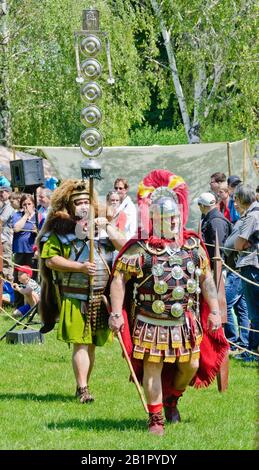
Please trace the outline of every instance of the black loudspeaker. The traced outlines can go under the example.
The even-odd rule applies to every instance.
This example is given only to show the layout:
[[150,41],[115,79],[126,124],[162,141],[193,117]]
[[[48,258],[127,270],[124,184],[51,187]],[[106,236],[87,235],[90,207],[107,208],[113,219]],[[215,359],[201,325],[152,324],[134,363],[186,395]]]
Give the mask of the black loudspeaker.
[[11,183],[13,187],[23,188],[28,187],[39,186],[44,183],[44,177],[43,158],[31,158],[24,160],[16,160],[10,161],[11,179]]

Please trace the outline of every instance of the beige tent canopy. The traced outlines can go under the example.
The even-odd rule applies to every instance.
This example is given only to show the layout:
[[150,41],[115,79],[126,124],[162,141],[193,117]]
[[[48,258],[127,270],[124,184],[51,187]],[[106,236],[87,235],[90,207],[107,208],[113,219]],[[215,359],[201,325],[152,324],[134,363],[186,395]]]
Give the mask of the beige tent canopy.
[[[118,177],[126,178],[130,185],[130,194],[135,202],[138,185],[145,175],[154,169],[167,169],[182,176],[186,181],[190,189],[190,215],[188,227],[196,228],[200,215],[197,205],[197,198],[201,192],[209,190],[210,175],[219,170],[227,175],[232,174],[239,175],[245,181],[254,186],[258,183],[248,149],[247,140],[230,143],[212,143],[192,145],[159,146],[143,147],[104,147],[103,151],[98,160],[102,168],[102,181],[96,181],[95,186],[100,195],[104,200],[108,191],[113,188],[113,182]],[[54,169],[53,174],[61,179],[81,178],[80,163],[84,158],[79,147],[52,147],[38,146],[33,152],[35,156],[38,148],[44,154]],[[14,158],[16,149],[25,147],[14,146]]]

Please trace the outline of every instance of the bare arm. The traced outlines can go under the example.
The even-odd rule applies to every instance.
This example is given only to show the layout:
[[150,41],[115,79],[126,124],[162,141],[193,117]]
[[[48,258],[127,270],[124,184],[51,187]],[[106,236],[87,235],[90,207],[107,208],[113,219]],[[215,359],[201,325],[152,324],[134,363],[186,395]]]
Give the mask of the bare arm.
[[125,237],[117,228],[110,224],[107,224],[106,229],[109,238],[114,246],[116,250],[120,251],[122,247],[126,244],[127,241]]
[[46,266],[50,269],[58,271],[67,272],[81,272],[87,274],[94,275],[95,273],[96,267],[96,263],[95,262],[91,263],[89,261],[82,263],[68,259],[65,258],[61,256],[56,255],[56,256],[46,259]]
[[111,298],[112,313],[109,319],[109,325],[113,332],[117,332],[123,329],[124,322],[122,314],[122,310],[125,293],[125,279],[123,273],[119,273],[118,275],[114,277],[111,286],[110,298]]
[[212,332],[217,330],[221,325],[221,318],[219,308],[217,291],[211,272],[208,272],[205,276],[201,276],[201,290],[204,298],[209,306],[210,312],[209,317],[208,315],[207,329]]

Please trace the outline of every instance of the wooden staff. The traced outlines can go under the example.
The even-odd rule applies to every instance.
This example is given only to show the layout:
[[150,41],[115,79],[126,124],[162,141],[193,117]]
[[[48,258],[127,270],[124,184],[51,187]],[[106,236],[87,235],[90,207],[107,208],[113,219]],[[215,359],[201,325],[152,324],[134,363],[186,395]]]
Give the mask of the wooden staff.
[[[226,299],[224,282],[222,270],[222,264],[219,246],[218,235],[216,230],[214,261],[214,279],[218,295],[218,299],[222,326],[227,322],[227,306]],[[228,387],[229,360],[228,354],[226,354],[219,371],[217,375],[217,382],[219,392],[224,392]]]
[[[137,378],[130,359],[129,357],[125,346],[120,332],[118,332],[117,335],[120,345],[127,363],[133,380],[136,387],[146,413],[149,413],[144,395]],[[111,307],[105,295],[102,295],[102,300],[104,303],[108,312],[112,311],[111,310]]]
[[[101,180],[101,168],[100,164],[96,161],[92,159],[86,159],[81,162],[81,171],[83,180],[89,179],[89,231],[90,247],[89,260],[91,263],[94,262],[94,235],[95,231],[94,222],[95,215],[94,206],[94,179]],[[94,297],[94,275],[89,275],[89,304],[91,305],[93,301]]]
[[137,378],[131,362],[129,357],[120,332],[118,332],[117,335],[119,342],[123,352],[128,365],[129,369],[131,373],[132,378],[136,387],[141,400],[145,411],[147,414],[149,413],[144,395]]

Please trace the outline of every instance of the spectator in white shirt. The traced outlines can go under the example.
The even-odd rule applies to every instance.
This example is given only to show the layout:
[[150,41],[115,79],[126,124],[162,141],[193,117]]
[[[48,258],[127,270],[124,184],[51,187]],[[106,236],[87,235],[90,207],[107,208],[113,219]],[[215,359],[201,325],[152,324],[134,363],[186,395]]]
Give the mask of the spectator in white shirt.
[[125,228],[125,232],[127,240],[133,237],[136,232],[137,228],[137,213],[136,208],[131,198],[127,194],[129,188],[129,184],[125,178],[117,178],[114,183],[114,188],[119,194],[121,198],[121,203],[118,209],[117,213],[120,213],[122,211],[126,214],[127,218]]

